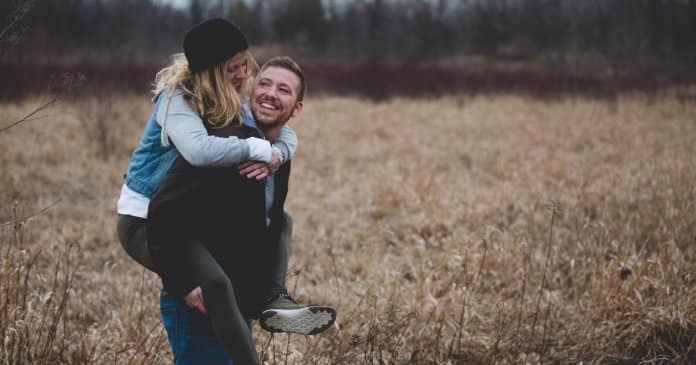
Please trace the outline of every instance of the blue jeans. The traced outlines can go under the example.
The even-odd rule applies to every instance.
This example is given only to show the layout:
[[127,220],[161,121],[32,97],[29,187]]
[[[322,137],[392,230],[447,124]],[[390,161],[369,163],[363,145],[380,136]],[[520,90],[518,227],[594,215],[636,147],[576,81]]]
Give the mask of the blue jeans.
[[[162,320],[167,333],[174,358],[174,365],[214,365],[218,364],[233,365],[233,361],[218,339],[212,328],[209,318],[196,310],[186,305],[184,301],[162,290],[160,296],[160,311]],[[249,319],[247,322],[250,332],[252,323]]]

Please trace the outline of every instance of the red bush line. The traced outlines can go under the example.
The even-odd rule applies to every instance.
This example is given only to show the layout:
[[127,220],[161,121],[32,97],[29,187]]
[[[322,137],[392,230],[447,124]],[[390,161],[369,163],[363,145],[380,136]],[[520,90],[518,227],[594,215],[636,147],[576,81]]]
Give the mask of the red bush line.
[[[545,97],[551,97],[572,94],[582,94],[590,96],[603,96],[623,91],[654,91],[667,86],[691,84],[695,82],[695,78],[679,77],[672,75],[634,75],[618,77],[611,79],[587,76],[560,75],[527,71],[473,70],[448,67],[430,63],[416,62],[391,63],[383,62],[366,62],[353,64],[305,63],[303,67],[307,75],[310,92],[320,92],[363,95],[379,99],[398,95],[417,96],[434,96],[452,93],[523,93]],[[159,66],[134,65],[130,66],[91,64],[78,64],[69,66],[49,65],[0,65],[0,100],[21,97],[29,93],[70,89],[73,93],[87,92],[92,93],[119,90],[145,91],[149,89]]]
[[669,86],[693,84],[696,79],[677,75],[633,75],[609,78],[555,74],[527,71],[473,70],[441,66],[430,63],[401,63],[367,62],[353,65],[327,64],[310,64],[303,66],[310,84],[319,90],[338,92],[358,93],[378,98],[389,97],[393,95],[409,95],[418,96],[439,95],[451,93],[497,93],[516,92],[548,97],[570,94],[580,94],[602,96],[624,91],[640,91],[651,92]]
[[15,65],[0,65],[0,98],[15,98],[24,96],[29,93],[42,92],[46,91],[53,92],[69,91],[73,93],[87,92],[92,93],[108,92],[110,89],[143,91],[147,89],[154,79],[158,66],[115,66],[95,64],[57,65]]

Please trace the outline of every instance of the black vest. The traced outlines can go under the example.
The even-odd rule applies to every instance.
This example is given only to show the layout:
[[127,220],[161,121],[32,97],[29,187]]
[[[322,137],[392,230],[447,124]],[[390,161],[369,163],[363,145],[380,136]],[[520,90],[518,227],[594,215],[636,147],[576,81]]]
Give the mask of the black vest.
[[[291,161],[286,162],[270,178],[274,178],[274,202],[270,211],[271,225],[266,227],[265,194],[265,182],[240,176],[236,166],[216,167],[194,167],[179,155],[150,202],[147,224],[149,246],[153,261],[167,291],[183,296],[196,286],[187,267],[186,244],[192,240],[202,241],[226,273],[234,285],[240,307],[245,315],[252,318],[254,309],[258,307],[269,281],[268,258],[278,241],[280,233],[284,203],[287,195]],[[222,128],[208,128],[208,134],[222,137],[235,136],[242,139],[259,136],[254,128],[232,124]]]

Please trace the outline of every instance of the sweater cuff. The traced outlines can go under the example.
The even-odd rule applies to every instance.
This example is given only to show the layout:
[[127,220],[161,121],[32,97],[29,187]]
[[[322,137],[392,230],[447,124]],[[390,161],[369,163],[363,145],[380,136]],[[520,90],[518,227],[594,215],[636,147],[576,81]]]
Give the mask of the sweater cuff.
[[281,153],[282,158],[283,160],[282,162],[284,163],[290,159],[290,152],[288,147],[286,143],[277,140],[273,143],[273,147],[278,149]]
[[283,164],[286,160],[285,154],[284,154],[283,150],[278,147],[274,145],[272,145],[272,149],[277,151],[280,156],[281,161],[280,164]]
[[267,163],[271,161],[272,154],[271,145],[268,141],[255,137],[251,137],[246,139],[249,145],[249,159],[253,160],[262,161]]

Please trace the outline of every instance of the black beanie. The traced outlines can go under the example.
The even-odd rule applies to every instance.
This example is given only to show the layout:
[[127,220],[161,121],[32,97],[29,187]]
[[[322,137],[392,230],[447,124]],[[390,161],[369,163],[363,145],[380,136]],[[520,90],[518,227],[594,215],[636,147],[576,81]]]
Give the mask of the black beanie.
[[246,50],[248,47],[247,39],[238,26],[228,20],[220,18],[213,18],[201,22],[193,26],[186,32],[183,43],[184,51],[188,63],[189,70],[194,73],[198,73],[221,63],[225,61],[237,53]]

